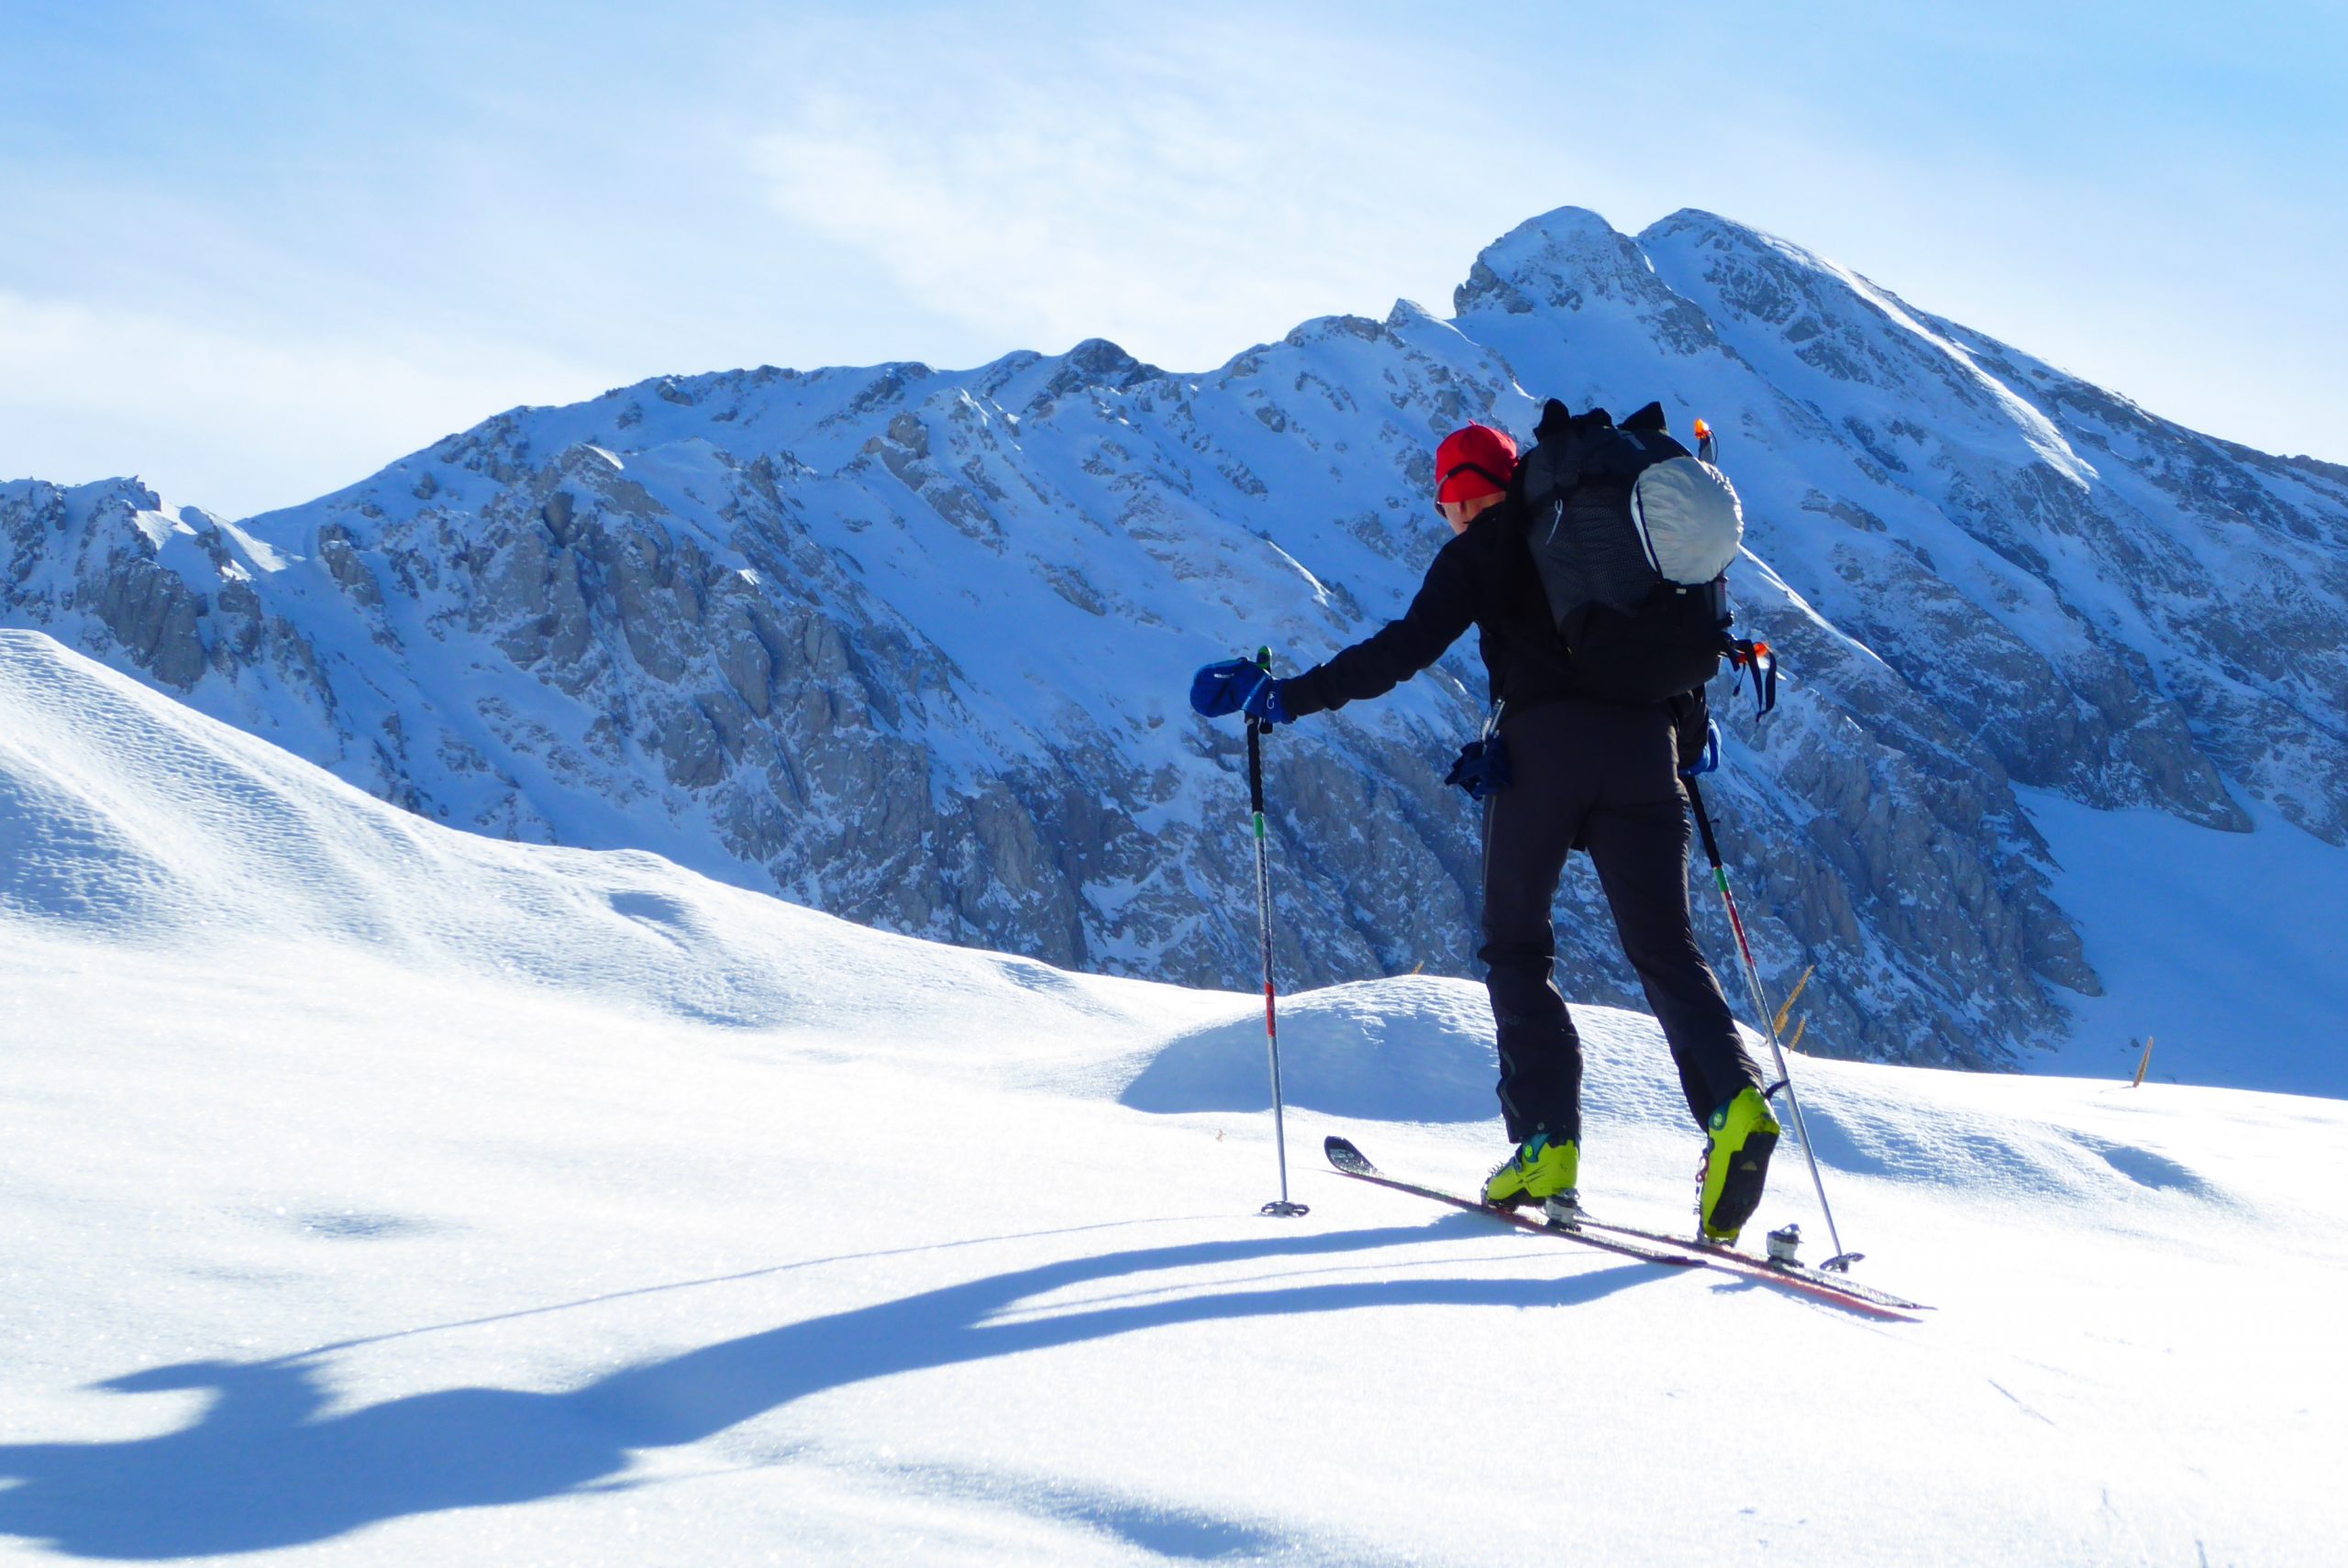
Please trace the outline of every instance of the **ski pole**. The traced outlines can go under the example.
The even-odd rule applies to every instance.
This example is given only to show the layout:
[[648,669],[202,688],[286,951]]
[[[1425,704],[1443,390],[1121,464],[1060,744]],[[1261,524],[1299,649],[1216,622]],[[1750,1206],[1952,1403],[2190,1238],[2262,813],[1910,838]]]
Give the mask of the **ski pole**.
[[1820,1266],[1843,1273],[1865,1254],[1844,1252],[1792,1081],[1789,1066],[1729,881],[1700,789],[1692,776],[1683,779],[1705,851],[1733,933],[1754,1007],[1769,1041],[1779,1077],[1778,1088],[1785,1089],[1791,1116],[1824,1217],[1834,1253]]
[[[1267,830],[1264,798],[1261,742],[1270,724],[1251,715],[1246,720],[1247,756],[1259,923],[1259,940],[1268,1057],[1281,1196],[1261,1207],[1260,1213],[1277,1217],[1301,1216],[1308,1212],[1308,1206],[1290,1200],[1285,1154],[1284,1115],[1278,1048]],[[1271,655],[1268,647],[1259,649],[1257,662],[1268,677]]]

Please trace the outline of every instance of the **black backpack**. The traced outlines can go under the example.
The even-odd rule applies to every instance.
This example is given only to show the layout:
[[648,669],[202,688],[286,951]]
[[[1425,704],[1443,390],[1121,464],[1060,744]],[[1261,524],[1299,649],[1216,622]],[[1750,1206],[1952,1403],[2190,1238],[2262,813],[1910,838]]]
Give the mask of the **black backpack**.
[[1733,639],[1725,572],[1742,543],[1742,510],[1727,478],[1669,435],[1660,403],[1649,403],[1617,426],[1602,408],[1576,415],[1551,399],[1516,477],[1528,528],[1527,543],[1580,690],[1595,699],[1625,702],[1658,701],[1700,690],[1717,675],[1724,656],[1744,663],[1755,646]]

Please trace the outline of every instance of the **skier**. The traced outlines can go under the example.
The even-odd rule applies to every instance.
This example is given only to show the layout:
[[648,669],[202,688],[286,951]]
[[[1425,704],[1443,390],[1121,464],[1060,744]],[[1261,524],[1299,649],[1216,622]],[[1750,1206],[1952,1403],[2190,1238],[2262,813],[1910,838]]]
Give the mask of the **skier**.
[[1528,549],[1529,513],[1517,478],[1518,446],[1505,432],[1473,423],[1443,438],[1436,454],[1436,508],[1452,531],[1403,617],[1312,669],[1281,680],[1246,658],[1205,666],[1193,681],[1192,706],[1210,717],[1238,712],[1275,725],[1383,694],[1438,659],[1472,624],[1478,630],[1495,718],[1485,743],[1468,747],[1451,778],[1484,802],[1482,961],[1495,1021],[1501,1072],[1498,1094],[1514,1151],[1490,1176],[1482,1196],[1497,1207],[1539,1202],[1553,1218],[1572,1221],[1577,1211],[1583,1059],[1578,1037],[1554,979],[1553,900],[1570,849],[1589,852],[1626,955],[1670,1045],[1689,1110],[1706,1133],[1698,1206],[1702,1235],[1732,1243],[1757,1205],[1779,1130],[1716,977],[1695,944],[1687,889],[1690,828],[1679,775],[1718,757],[1701,693],[1647,704],[1600,701],[1582,693]]

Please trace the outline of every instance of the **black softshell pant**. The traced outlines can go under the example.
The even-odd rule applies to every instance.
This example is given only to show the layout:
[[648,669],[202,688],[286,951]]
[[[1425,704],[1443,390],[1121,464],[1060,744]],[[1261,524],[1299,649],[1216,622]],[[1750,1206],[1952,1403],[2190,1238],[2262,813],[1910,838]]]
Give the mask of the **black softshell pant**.
[[1510,1136],[1520,1143],[1541,1132],[1558,1141],[1580,1139],[1581,1046],[1553,975],[1553,901],[1570,848],[1586,848],[1610,906],[1620,941],[1670,1046],[1690,1112],[1699,1121],[1761,1076],[1743,1047],[1720,984],[1695,943],[1687,890],[1690,824],[1678,778],[1675,723],[1667,708],[1567,700],[1508,714],[1502,727],[1513,781],[1486,802],[1482,959],[1496,1021],[1501,1068],[1499,1094]]

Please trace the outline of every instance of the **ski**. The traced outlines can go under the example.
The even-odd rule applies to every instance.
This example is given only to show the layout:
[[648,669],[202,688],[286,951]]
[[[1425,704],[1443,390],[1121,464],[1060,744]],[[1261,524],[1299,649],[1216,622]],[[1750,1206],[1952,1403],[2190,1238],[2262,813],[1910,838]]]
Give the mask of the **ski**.
[[1872,1286],[1791,1261],[1782,1261],[1748,1253],[1732,1246],[1693,1237],[1681,1237],[1598,1220],[1584,1214],[1578,1222],[1581,1228],[1601,1231],[1611,1236],[1643,1239],[1685,1247],[1737,1272],[1767,1274],[1784,1284],[1816,1294],[1847,1299],[1890,1311],[1911,1313],[1933,1310],[1930,1306],[1914,1302]]
[[1598,1249],[1666,1266],[1701,1266],[1703,1260],[1670,1246],[1656,1247],[1639,1241],[1552,1226],[1543,1218],[1488,1205],[1480,1199],[1389,1176],[1379,1169],[1346,1139],[1330,1135],[1324,1147],[1333,1165],[1341,1174],[1386,1187],[1428,1198],[1512,1224],[1521,1229],[1578,1242]]
[[1377,1167],[1351,1141],[1333,1134],[1325,1140],[1324,1152],[1338,1173],[1491,1217],[1523,1229],[1664,1264],[1705,1266],[1758,1283],[1777,1285],[1862,1311],[1903,1318],[1931,1309],[1864,1285],[1828,1276],[1797,1264],[1776,1263],[1711,1242],[1584,1219],[1571,1226],[1488,1205],[1480,1200],[1388,1175]]

